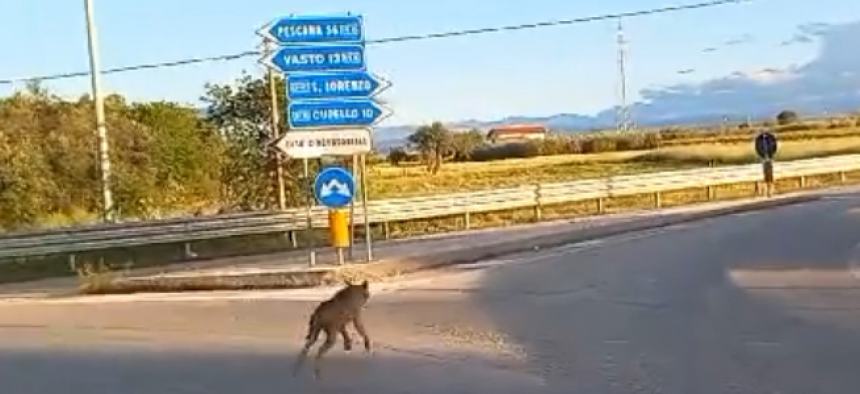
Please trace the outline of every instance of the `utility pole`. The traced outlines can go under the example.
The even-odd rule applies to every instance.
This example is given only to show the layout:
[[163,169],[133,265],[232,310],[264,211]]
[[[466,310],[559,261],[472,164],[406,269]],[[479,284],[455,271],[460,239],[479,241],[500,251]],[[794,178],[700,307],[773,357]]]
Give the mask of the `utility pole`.
[[84,0],[88,38],[89,57],[93,99],[96,121],[96,126],[98,145],[98,155],[101,181],[103,209],[102,213],[104,222],[111,222],[115,220],[114,206],[111,189],[111,170],[108,139],[104,107],[104,98],[101,91],[100,69],[97,30],[94,20],[92,0]]
[[[268,76],[271,110],[271,129],[272,127],[271,137],[273,141],[277,141],[281,137],[280,129],[279,108],[278,104],[276,79],[274,71],[270,68],[268,71]],[[281,152],[273,152],[276,169],[275,173],[276,179],[278,209],[282,211],[286,210],[286,195],[284,179],[283,156]],[[264,42],[266,52],[270,51],[272,47],[270,40]]]
[[618,66],[620,90],[620,101],[617,114],[617,130],[621,132],[626,132],[630,130],[631,124],[630,114],[627,102],[627,86],[626,63],[626,42],[623,29],[622,21],[619,17],[617,32],[618,58]]

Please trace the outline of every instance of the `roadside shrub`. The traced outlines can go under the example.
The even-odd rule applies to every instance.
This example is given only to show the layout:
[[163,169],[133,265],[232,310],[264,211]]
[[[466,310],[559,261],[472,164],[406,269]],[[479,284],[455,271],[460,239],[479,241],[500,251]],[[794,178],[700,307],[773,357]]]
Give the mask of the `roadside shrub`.
[[408,155],[403,148],[395,148],[390,151],[388,155],[388,159],[391,164],[395,166],[399,166],[400,164],[408,159]]
[[671,141],[669,140],[685,139],[689,138],[693,136],[700,136],[703,134],[701,132],[697,132],[693,130],[678,128],[667,127],[659,130],[658,134],[660,135],[662,140]]
[[830,129],[835,129],[852,127],[853,123],[852,120],[848,119],[843,120],[839,119],[837,120],[833,120],[828,124],[827,128]]
[[[366,164],[371,166],[380,164],[386,161],[386,157],[384,155],[377,153],[373,152],[375,153],[368,154],[366,157]],[[347,165],[351,165],[351,159],[345,164]]]
[[645,138],[644,134],[636,134],[626,135],[617,137],[616,144],[616,151],[621,151],[640,150],[645,149]]
[[652,132],[654,133],[649,133],[645,135],[644,140],[644,148],[649,150],[658,149],[661,145],[662,140],[662,136],[660,132]]
[[583,153],[582,140],[578,138],[570,138],[566,143],[566,153],[571,154],[579,154]]
[[563,137],[555,137],[551,138],[548,138],[538,143],[537,144],[539,148],[539,155],[555,155],[566,154],[570,153],[568,145],[568,141],[571,138]]
[[783,110],[776,116],[777,122],[781,125],[786,125],[794,123],[798,121],[799,117],[797,113],[793,111],[789,110]]
[[796,131],[805,131],[812,130],[816,129],[815,125],[800,123],[785,125],[777,127],[776,131],[783,131],[787,132]]
[[472,156],[472,160],[477,161],[490,161],[514,158],[526,158],[535,157],[540,155],[540,147],[537,143],[531,142],[525,143],[512,143],[501,145],[491,145],[483,147],[473,152]]
[[582,153],[595,153],[612,152],[617,150],[617,144],[616,140],[609,137],[594,137],[586,139],[582,142]]

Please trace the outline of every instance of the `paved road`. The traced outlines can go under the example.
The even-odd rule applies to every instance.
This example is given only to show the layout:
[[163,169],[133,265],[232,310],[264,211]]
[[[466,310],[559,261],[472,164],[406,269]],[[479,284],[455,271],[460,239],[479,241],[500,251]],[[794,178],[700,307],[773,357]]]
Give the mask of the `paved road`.
[[482,285],[497,292],[533,291],[532,297],[509,297],[505,303],[487,295],[486,304],[499,327],[524,346],[533,366],[540,369],[552,387],[570,387],[583,393],[860,393],[860,283],[849,271],[860,256],[860,197],[848,196],[816,203],[700,222],[645,237],[536,260],[532,264],[512,266],[489,275]]
[[37,303],[22,301],[0,304],[0,383],[3,393],[271,393],[276,392],[493,393],[851,393],[860,390],[860,227],[860,195],[842,195],[812,203],[714,219],[669,228],[483,262],[444,272],[376,286],[366,320],[379,345],[374,356],[333,352],[323,380],[317,383],[306,373],[295,379],[287,374],[313,304],[328,294],[320,291],[286,291],[220,295],[216,298],[184,295],[98,298],[82,302]]

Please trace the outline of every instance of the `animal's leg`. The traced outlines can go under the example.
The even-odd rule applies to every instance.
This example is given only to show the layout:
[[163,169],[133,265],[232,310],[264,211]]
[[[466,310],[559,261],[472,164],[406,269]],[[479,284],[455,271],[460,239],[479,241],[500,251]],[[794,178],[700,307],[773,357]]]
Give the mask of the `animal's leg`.
[[306,340],[305,344],[303,348],[298,356],[293,369],[293,375],[295,376],[299,372],[303,365],[306,359],[308,353],[310,349],[313,345],[318,339],[321,329],[318,327],[313,327],[309,333]]
[[352,340],[345,325],[340,329],[340,333],[343,339],[344,350],[347,352],[351,351],[352,347]]
[[355,318],[353,319],[353,323],[356,329],[362,337],[364,342],[365,350],[370,353],[372,349],[371,340],[363,323],[361,315],[357,314]]
[[316,356],[315,363],[315,375],[318,380],[321,376],[322,360],[323,356],[335,345],[337,332],[329,328],[325,329],[326,338],[325,342],[321,346],[318,351]]

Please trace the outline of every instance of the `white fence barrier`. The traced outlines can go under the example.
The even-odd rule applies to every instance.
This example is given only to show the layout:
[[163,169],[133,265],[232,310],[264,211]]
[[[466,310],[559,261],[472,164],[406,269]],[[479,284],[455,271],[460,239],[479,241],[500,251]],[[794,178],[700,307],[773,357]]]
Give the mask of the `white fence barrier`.
[[[729,184],[757,182],[763,178],[760,164],[708,168],[619,176],[597,179],[418,197],[378,200],[369,202],[369,219],[371,223],[385,223],[459,215],[527,208],[533,208],[540,219],[540,207],[548,205],[643,194],[695,188],[705,188]],[[0,236],[0,258],[8,258],[69,253],[167,243],[182,243],[226,237],[296,231],[306,228],[305,209],[292,209],[286,211],[223,215],[200,218],[190,218],[145,222],[88,226],[27,233],[16,233]],[[818,175],[847,173],[860,170],[860,155],[844,155],[825,158],[775,163],[774,170],[776,179],[796,178]],[[313,226],[320,228],[327,226],[327,216],[325,207],[315,207],[312,211]],[[356,224],[363,224],[363,215],[356,215]]]

